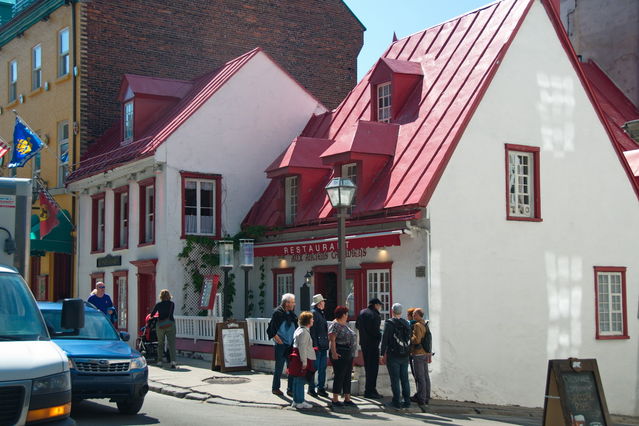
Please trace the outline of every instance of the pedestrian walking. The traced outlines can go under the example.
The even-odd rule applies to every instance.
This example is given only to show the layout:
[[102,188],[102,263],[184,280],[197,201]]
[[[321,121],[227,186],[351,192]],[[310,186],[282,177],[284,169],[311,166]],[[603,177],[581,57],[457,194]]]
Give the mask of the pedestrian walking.
[[380,310],[382,306],[381,302],[378,298],[374,298],[369,301],[368,307],[362,310],[359,315],[356,322],[356,327],[359,331],[359,339],[364,361],[365,371],[365,390],[364,394],[365,398],[380,399],[384,398],[376,389],[380,358],[379,347],[382,335],[380,330],[381,320]]
[[[275,309],[273,313],[267,329],[267,334],[269,339],[273,339],[275,343],[274,347],[275,369],[273,374],[272,389],[272,393],[279,396],[283,395],[280,389],[281,376],[285,364],[288,368],[289,362],[289,356],[293,343],[294,335],[297,324],[297,317],[294,312],[295,304],[295,294],[287,293],[282,296],[280,305]],[[293,382],[289,377],[287,384],[287,396],[293,396],[292,388]]]
[[410,397],[410,385],[408,375],[409,356],[411,343],[411,330],[408,321],[402,318],[402,305],[396,302],[391,309],[392,318],[386,320],[385,323],[381,346],[381,355],[386,363],[390,378],[393,397],[390,405],[395,408],[409,408],[411,404]]
[[[307,375],[313,374],[314,368],[313,364],[316,357],[315,351],[313,347],[312,338],[309,329],[313,324],[313,313],[304,310],[299,317],[299,326],[295,331],[293,345],[295,355],[299,357],[301,364],[301,370],[298,375],[293,375],[293,399],[292,408],[305,409],[314,407],[304,400],[304,386]],[[313,385],[309,382],[309,388]],[[289,371],[289,374],[293,373]]]
[[[411,328],[411,332],[413,329],[413,327],[415,323],[413,316],[414,311],[418,308],[413,307],[407,309],[407,319]],[[411,375],[416,380],[414,370],[413,359],[412,355],[413,354],[409,355],[409,363]],[[417,399],[417,393],[410,397],[412,402],[418,402]]]
[[[332,407],[353,406],[357,405],[351,401],[351,381],[353,366],[353,361],[356,354],[356,335],[354,331],[350,329],[347,323],[349,309],[344,306],[337,306],[334,312],[334,320],[329,324],[328,329],[329,342],[331,357],[334,373],[332,396]],[[343,394],[344,398],[343,402],[339,401],[339,394]]]
[[96,283],[96,288],[92,292],[90,296],[87,301],[92,304],[106,315],[109,316],[108,310],[113,307],[113,303],[110,297],[106,292],[106,287],[104,282],[100,281]]
[[428,365],[431,359],[432,345],[432,335],[429,329],[428,323],[423,320],[424,314],[422,308],[417,308],[414,312],[415,325],[412,332],[411,341],[412,346],[411,353],[413,358],[415,378],[417,389],[416,398],[420,408],[425,409],[425,405],[429,404],[431,387],[428,369]]
[[156,324],[156,331],[158,339],[158,361],[157,366],[161,367],[165,350],[165,339],[168,345],[171,368],[176,369],[176,328],[174,315],[175,305],[171,300],[172,297],[168,289],[162,289],[159,294],[160,302],[155,305],[151,313],[151,318],[158,312],[158,320]]
[[315,350],[316,359],[315,360],[315,368],[317,371],[317,384],[315,384],[315,374],[311,375],[311,380],[309,384],[309,394],[314,397],[320,396],[324,397],[328,397],[325,387],[326,379],[327,358],[329,346],[328,333],[328,324],[326,320],[324,311],[325,305],[325,298],[320,294],[313,295],[313,301],[311,310],[313,317],[313,324],[310,329],[310,332]]

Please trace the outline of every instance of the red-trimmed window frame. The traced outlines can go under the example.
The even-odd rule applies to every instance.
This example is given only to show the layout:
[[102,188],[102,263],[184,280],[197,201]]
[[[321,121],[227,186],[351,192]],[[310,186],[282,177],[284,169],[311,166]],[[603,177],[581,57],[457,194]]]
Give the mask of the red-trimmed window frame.
[[91,287],[91,291],[95,289],[96,287],[97,282],[104,282],[105,273],[103,272],[97,272],[95,273],[91,273],[90,276]]
[[[135,138],[135,97],[131,97],[123,102],[121,107],[122,115],[122,122],[121,137],[122,141],[127,142],[132,142]],[[126,107],[130,103],[132,106],[131,129],[131,136],[129,137],[126,136]]]
[[[118,330],[123,331],[128,331],[129,308],[128,310],[129,302],[129,289],[128,270],[120,270],[112,272],[114,293],[114,298],[113,303],[117,311],[118,321]],[[126,279],[127,294],[126,297],[126,323],[124,327],[119,327],[121,311],[120,306],[120,299],[121,295],[120,293],[119,278],[124,276]]]
[[[104,253],[106,244],[105,238],[106,236],[106,201],[105,192],[92,195],[92,209],[91,242],[91,253]],[[102,199],[103,207],[102,219],[103,221],[101,231],[98,221],[99,214],[97,210]],[[102,233],[102,247],[98,249],[98,233]]]
[[[283,176],[281,182],[282,182],[283,200],[282,206],[283,210],[282,225],[288,227],[294,226],[296,222],[299,211],[300,201],[300,196],[301,192],[300,190],[302,183],[302,176],[299,174],[291,174],[289,175]],[[296,178],[295,182],[296,184],[296,195],[295,214],[289,224],[288,217],[288,210],[289,200],[287,188],[287,182],[291,178]]]
[[[157,215],[156,202],[156,190],[155,177],[151,177],[138,182],[139,192],[139,240],[138,247],[149,246],[155,244]],[[149,186],[153,186],[153,223],[152,238],[150,241],[146,241],[146,218],[147,214],[146,197],[146,190]]]
[[[120,250],[128,248],[130,224],[130,207],[129,188],[127,184],[113,190],[114,194],[114,217],[113,250]],[[123,194],[126,194],[127,198],[127,207],[126,211],[127,219],[127,230],[126,243],[123,244],[121,240],[121,202]]]
[[222,201],[221,194],[222,190],[221,186],[222,176],[218,174],[209,174],[193,172],[180,171],[181,179],[182,209],[182,225],[181,238],[185,239],[187,235],[186,230],[186,180],[191,179],[210,180],[215,182],[215,205],[214,209],[215,213],[215,231],[214,235],[187,234],[192,235],[203,236],[212,239],[217,240],[221,238],[221,227]]
[[[505,144],[505,173],[506,219],[512,221],[516,221],[539,222],[543,221],[541,214],[541,201],[540,178],[540,148],[533,146],[510,144]],[[512,151],[531,153],[533,158],[533,192],[534,212],[533,217],[526,217],[512,216],[510,213],[509,163],[509,153]]]
[[281,296],[283,295],[278,295],[277,286],[277,279],[278,275],[284,275],[291,274],[291,282],[292,286],[291,293],[295,295],[294,267],[289,268],[272,268],[273,280],[273,306],[276,307],[280,305],[281,301]]
[[[626,276],[627,267],[599,266],[595,266],[594,269],[595,312],[596,340],[622,340],[630,338],[628,333],[627,310]],[[599,289],[598,274],[599,272],[608,273],[612,272],[621,274],[622,306],[622,315],[623,327],[621,335],[602,335],[600,331],[599,312]]]
[[393,282],[392,269],[393,261],[387,262],[366,262],[359,264],[362,272],[361,282],[362,288],[360,292],[363,296],[364,303],[368,306],[368,302],[370,298],[368,294],[368,272],[371,270],[389,270],[389,315],[390,315],[392,304],[393,306]]

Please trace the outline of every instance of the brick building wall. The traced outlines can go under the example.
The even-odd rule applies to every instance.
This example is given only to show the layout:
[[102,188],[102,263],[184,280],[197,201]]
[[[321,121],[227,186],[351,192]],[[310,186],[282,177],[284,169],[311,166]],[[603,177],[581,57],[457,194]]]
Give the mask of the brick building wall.
[[92,141],[106,130],[120,115],[120,108],[115,99],[123,73],[131,73],[181,79],[192,79],[257,46],[261,47],[329,108],[335,107],[355,84],[357,75],[356,60],[363,43],[364,27],[341,0],[171,0],[120,0],[116,1],[94,0],[82,4],[82,117],[83,146]]

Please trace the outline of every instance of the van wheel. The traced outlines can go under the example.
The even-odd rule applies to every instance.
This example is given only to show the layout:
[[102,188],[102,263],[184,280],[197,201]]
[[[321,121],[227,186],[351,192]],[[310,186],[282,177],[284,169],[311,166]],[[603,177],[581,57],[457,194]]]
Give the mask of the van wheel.
[[144,401],[144,397],[139,397],[137,398],[132,398],[128,400],[120,401],[116,402],[118,409],[121,414],[128,414],[130,415],[138,413],[142,407]]

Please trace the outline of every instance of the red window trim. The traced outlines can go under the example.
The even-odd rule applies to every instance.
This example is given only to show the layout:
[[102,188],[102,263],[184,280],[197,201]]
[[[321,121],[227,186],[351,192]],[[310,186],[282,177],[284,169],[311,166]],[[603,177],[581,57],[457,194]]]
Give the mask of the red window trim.
[[221,185],[222,175],[218,174],[210,174],[184,171],[180,171],[181,179],[182,211],[182,220],[181,239],[186,239],[187,236],[186,231],[186,217],[185,219],[186,200],[185,191],[186,179],[192,179],[215,180],[215,235],[211,236],[204,236],[205,238],[209,238],[215,240],[219,240],[221,237],[221,218],[222,210]]
[[371,87],[371,122],[378,122],[378,86],[388,84],[390,84],[391,94],[391,103],[390,118],[389,123],[393,123],[395,118],[394,110],[392,102],[393,88],[393,76],[390,72],[385,80],[380,80],[376,82],[372,82]]
[[[602,266],[594,266],[594,280],[595,302],[595,318],[596,340],[622,340],[629,339],[627,317],[627,304],[626,281],[626,267]],[[622,335],[601,335],[599,328],[599,317],[598,294],[598,287],[597,274],[600,272],[617,272],[621,273],[622,281],[621,279],[622,291],[622,308],[623,328]]]
[[[134,96],[122,102],[121,107],[121,117],[122,122],[121,129],[121,140],[124,142],[131,142],[135,140],[135,113],[136,109],[135,100]],[[132,103],[133,105],[132,129],[132,134],[131,138],[125,138],[125,108],[127,103]]]
[[96,287],[97,282],[100,281],[104,282],[105,273],[103,272],[95,272],[97,273],[92,273],[90,274],[91,286],[91,291],[95,289]]
[[293,279],[292,284],[293,282],[293,294],[295,294],[295,290],[294,273],[295,268],[291,267],[289,268],[273,268],[271,269],[273,276],[273,306],[276,307],[280,305],[281,300],[278,299],[277,288],[277,275],[292,274]]
[[[92,195],[92,203],[91,244],[91,254],[98,253],[104,253],[106,244],[106,239],[105,241],[106,233],[106,196],[105,191],[97,194]],[[104,205],[105,213],[103,216],[104,223],[103,240],[103,245],[102,249],[97,249],[98,235],[98,214],[97,209],[99,200],[104,200]]]
[[[120,295],[119,291],[119,287],[117,284],[119,277],[127,277],[127,292],[129,285],[128,274],[128,270],[119,270],[112,272],[114,293],[114,298],[113,303],[119,316],[119,299]],[[129,309],[129,300],[127,296],[127,320],[125,328],[117,328],[121,331],[128,331]]]
[[366,262],[360,263],[360,267],[362,272],[361,280],[363,288],[362,293],[364,296],[366,306],[368,306],[368,270],[385,269],[389,269],[390,295],[389,309],[393,304],[393,268],[392,270],[393,261],[389,261],[387,262]]
[[[293,174],[283,175],[281,178],[281,185],[283,197],[282,198],[282,208],[281,225],[285,227],[294,227],[297,221],[298,214],[299,210],[301,189],[302,181],[302,175],[295,173]],[[287,200],[286,179],[290,177],[297,177],[297,202],[298,210],[296,211],[295,220],[290,224],[286,224],[286,206]]]
[[[138,247],[154,245],[156,236],[157,210],[156,206],[157,204],[157,194],[155,182],[155,177],[151,177],[146,179],[145,179],[138,182],[139,192],[139,234]],[[152,185],[153,187],[154,216],[153,221],[153,237],[151,241],[144,241],[145,237],[146,200],[145,196],[146,194],[146,188]]]
[[[505,175],[506,215],[506,220],[514,221],[535,222],[542,222],[541,211],[540,171],[540,148],[533,146],[510,144],[505,144]],[[534,163],[533,168],[534,178],[533,176],[534,194],[534,217],[523,217],[511,216],[509,206],[510,201],[509,188],[509,151],[515,151],[532,153]]]
[[[123,193],[129,195],[129,185],[124,185],[113,190],[114,194],[114,223],[113,230],[114,228],[113,239],[113,249],[114,251],[128,248],[128,242],[130,238],[130,235],[127,235],[127,244],[122,245],[120,240],[121,220],[120,213],[121,197]],[[130,229],[130,211],[128,215],[129,231]],[[130,208],[130,198],[128,201]]]

